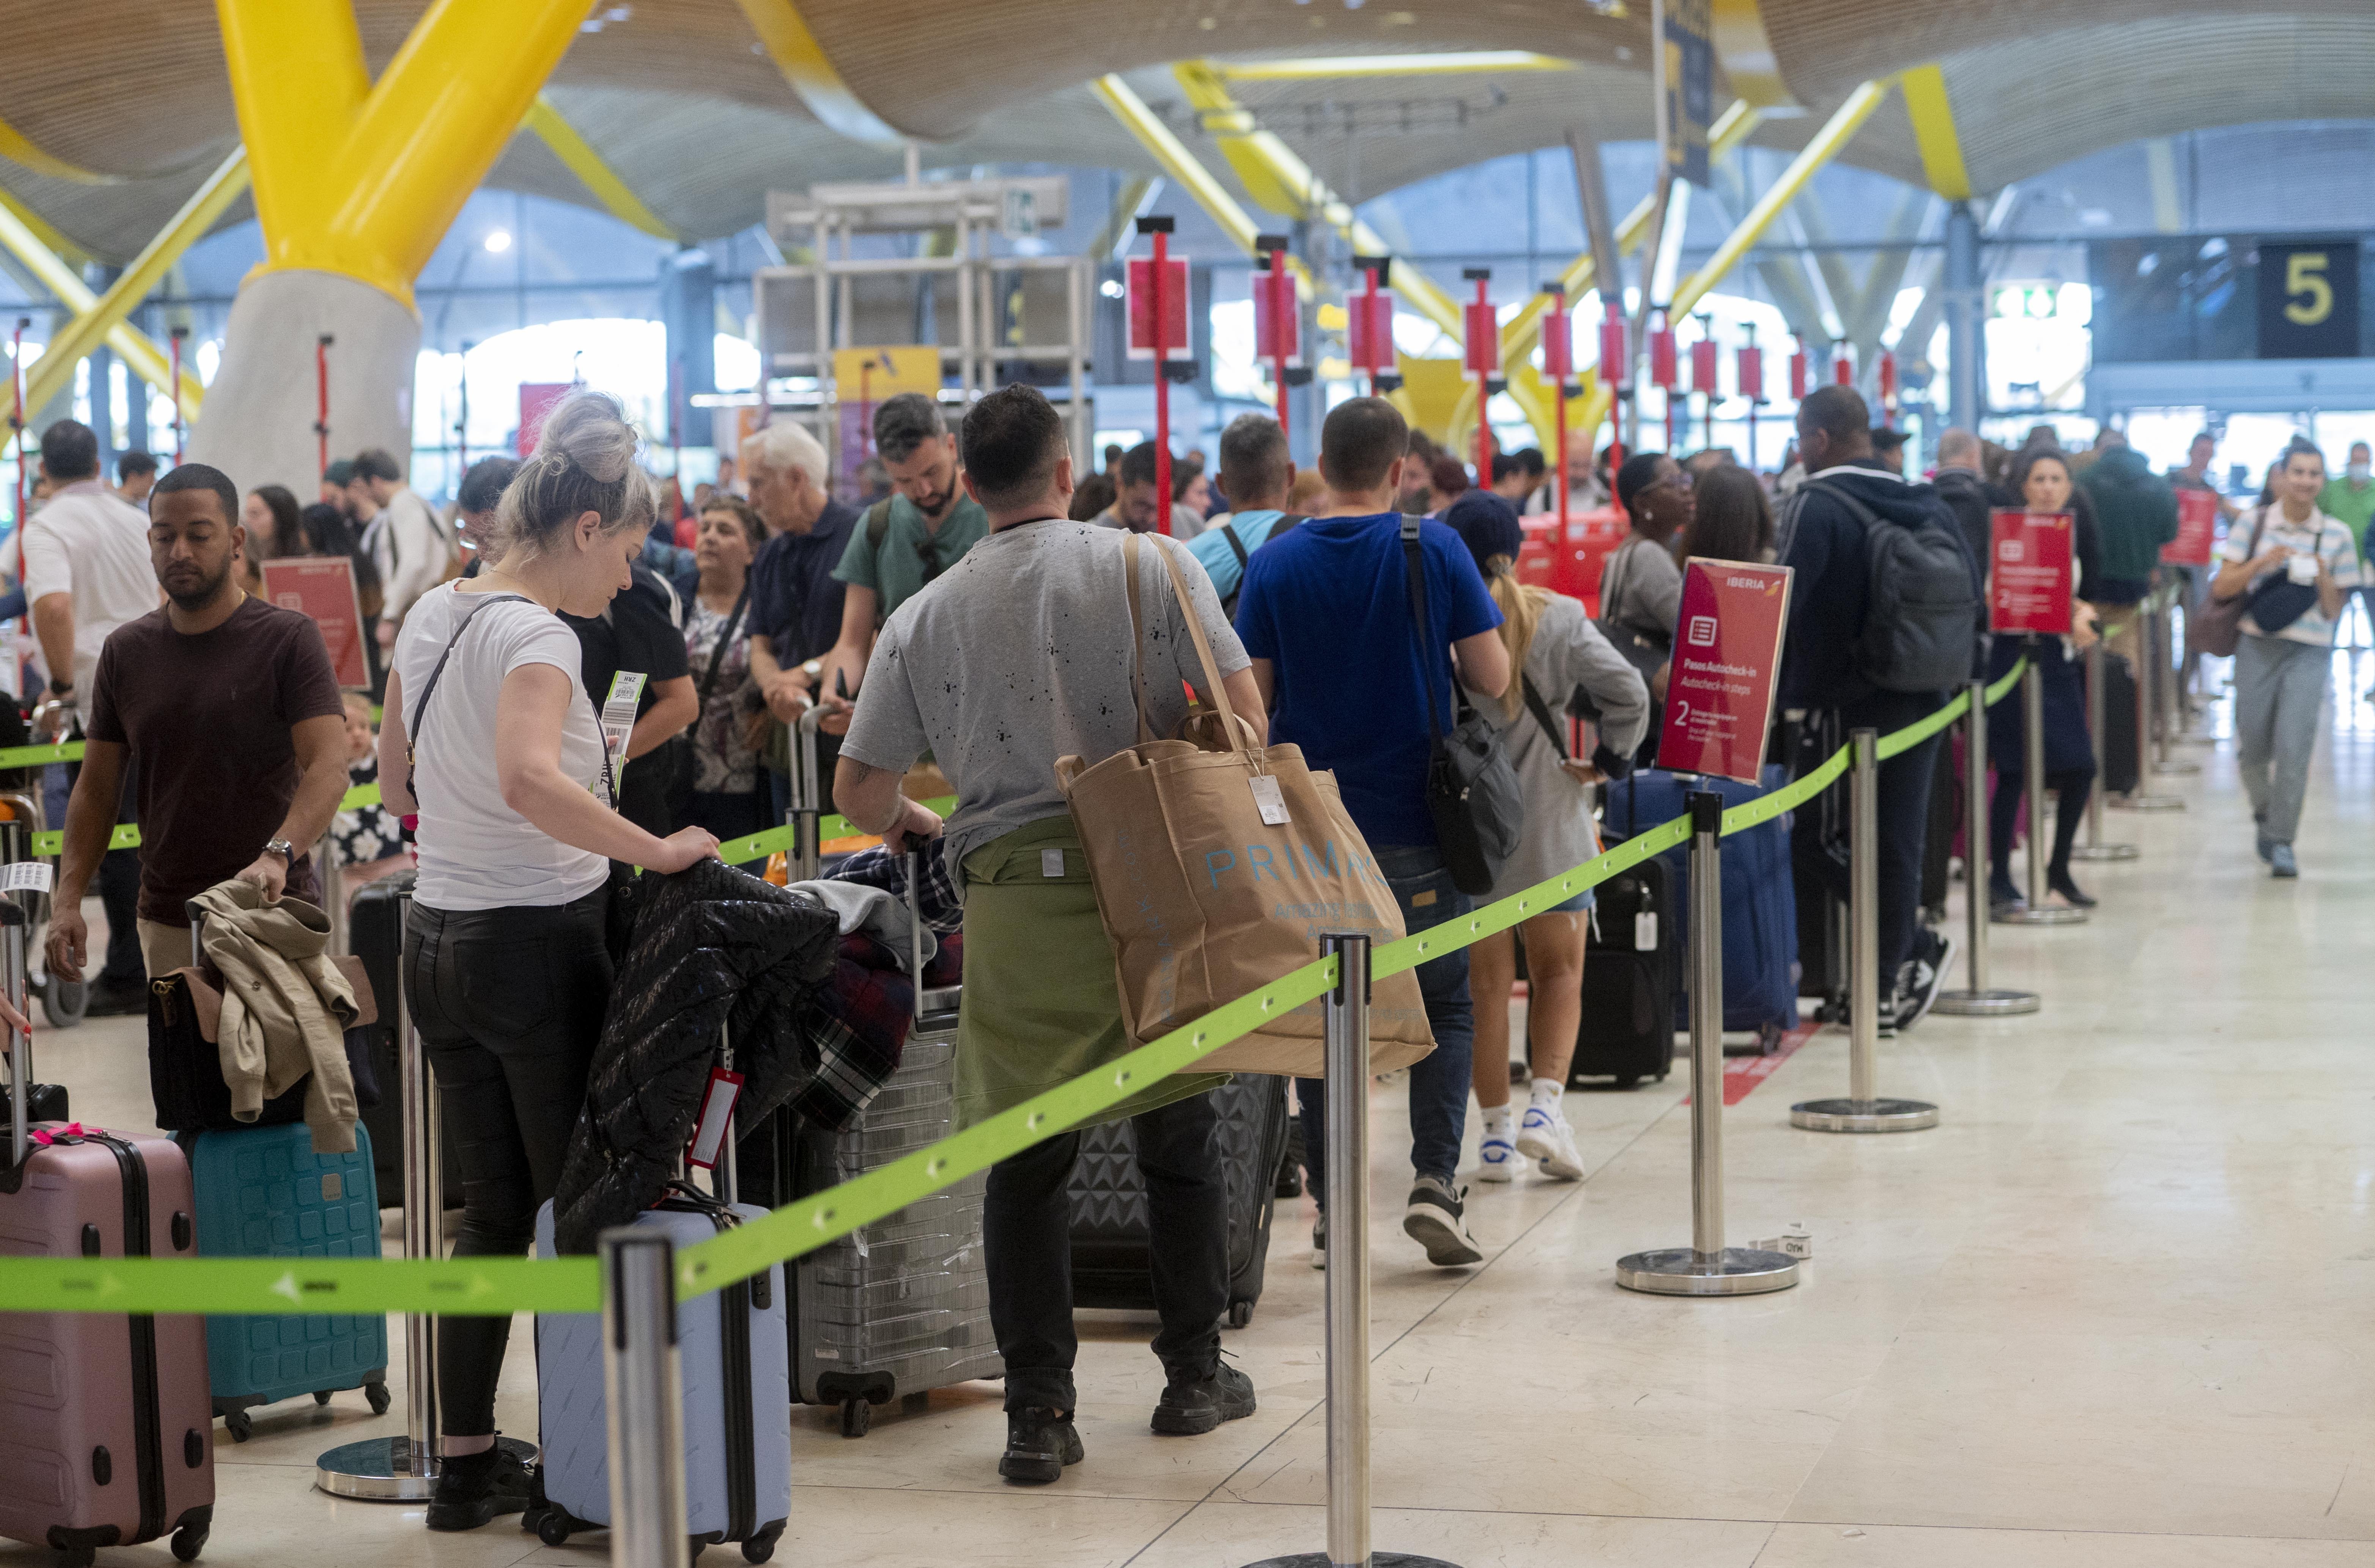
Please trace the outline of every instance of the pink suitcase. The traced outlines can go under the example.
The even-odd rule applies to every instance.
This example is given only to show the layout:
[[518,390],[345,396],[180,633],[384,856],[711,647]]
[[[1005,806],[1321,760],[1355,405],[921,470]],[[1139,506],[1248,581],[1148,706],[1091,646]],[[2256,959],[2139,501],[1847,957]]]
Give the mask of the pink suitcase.
[[[205,1319],[193,1314],[160,1316],[60,1313],[0,1315],[0,1536],[51,1546],[71,1568],[89,1568],[99,1547],[137,1544],[169,1534],[176,1559],[195,1561],[208,1537],[215,1491]],[[192,1174],[182,1150],[167,1138],[17,1120],[30,1071],[29,1041],[0,1025],[10,1058],[6,1166],[0,1168],[0,1256],[196,1257]],[[11,982],[22,974],[22,914],[13,901],[0,900],[0,969]]]

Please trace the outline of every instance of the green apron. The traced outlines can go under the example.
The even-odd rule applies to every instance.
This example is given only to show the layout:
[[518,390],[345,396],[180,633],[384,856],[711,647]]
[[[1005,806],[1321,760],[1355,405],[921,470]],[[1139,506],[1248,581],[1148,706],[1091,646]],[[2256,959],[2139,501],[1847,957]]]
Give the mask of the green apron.
[[[971,852],[964,858],[964,978],[958,1036],[955,1121],[960,1130],[1117,1059],[1134,1048],[1122,1022],[1114,961],[1073,822],[1068,815],[1035,821]],[[1180,1074],[1156,1081],[1082,1126],[1119,1119],[1218,1087],[1229,1074]],[[1063,875],[1048,877],[1042,851],[1061,853]]]

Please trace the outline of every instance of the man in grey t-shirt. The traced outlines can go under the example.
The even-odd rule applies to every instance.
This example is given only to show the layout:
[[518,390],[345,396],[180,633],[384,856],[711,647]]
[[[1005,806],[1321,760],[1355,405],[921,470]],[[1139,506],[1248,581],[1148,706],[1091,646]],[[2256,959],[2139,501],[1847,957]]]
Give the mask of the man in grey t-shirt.
[[[966,971],[957,1050],[957,1120],[968,1126],[1128,1053],[1110,951],[1054,764],[1068,754],[1091,766],[1137,743],[1140,718],[1132,671],[1144,658],[1144,723],[1167,737],[1189,711],[1185,687],[1207,685],[1184,617],[1198,617],[1232,708],[1266,739],[1263,708],[1246,654],[1203,572],[1176,543],[1068,521],[1073,473],[1061,419],[1036,389],[1012,384],[980,400],[963,421],[963,486],[987,512],[989,534],[893,613],[876,643],[836,767],[835,801],[854,825],[902,842],[939,832],[939,819],[898,792],[904,771],[928,749],[958,791],[945,852],[964,892]],[[1152,1417],[1156,1432],[1193,1436],[1255,1409],[1251,1381],[1219,1358],[1218,1321],[1227,1306],[1225,1182],[1217,1149],[1211,1074],[1159,1079],[1099,1119],[1129,1115],[1149,1199],[1151,1283],[1162,1326],[1152,1344],[1168,1384]],[[1051,1483],[1083,1455],[1075,1424],[1068,1186],[1081,1139],[1075,1127],[992,1166],[983,1212],[991,1318],[1005,1364],[1010,1435],[998,1471],[1012,1482]],[[1141,631],[1134,639],[1125,574],[1128,544],[1136,542]],[[1188,593],[1184,606],[1163,556],[1178,562]]]

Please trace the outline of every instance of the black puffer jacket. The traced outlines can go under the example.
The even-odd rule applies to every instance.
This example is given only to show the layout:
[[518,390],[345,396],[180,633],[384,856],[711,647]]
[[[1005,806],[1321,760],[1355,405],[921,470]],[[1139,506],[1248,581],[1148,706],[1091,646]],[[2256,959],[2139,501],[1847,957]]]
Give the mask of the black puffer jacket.
[[711,860],[680,874],[643,879],[629,952],[619,973],[591,1069],[586,1098],[555,1194],[556,1244],[563,1254],[591,1253],[601,1229],[626,1223],[662,1197],[692,1129],[724,1024],[731,1030],[736,1068],[746,1076],[737,1119],[750,1126],[801,1088],[809,1074],[795,1017],[799,1001],[832,976],[838,940],[836,914],[814,901]]

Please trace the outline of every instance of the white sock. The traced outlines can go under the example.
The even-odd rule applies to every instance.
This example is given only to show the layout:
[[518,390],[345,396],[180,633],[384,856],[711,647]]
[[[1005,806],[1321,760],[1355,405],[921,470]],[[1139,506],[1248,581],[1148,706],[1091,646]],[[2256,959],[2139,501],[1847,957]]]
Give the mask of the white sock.
[[1505,1141],[1509,1139],[1512,1128],[1512,1110],[1507,1104],[1497,1107],[1487,1107],[1483,1110],[1483,1133],[1486,1139],[1498,1138]]
[[1537,1106],[1547,1106],[1555,1110],[1562,1102],[1566,1085],[1557,1079],[1540,1077],[1530,1079],[1530,1104]]

